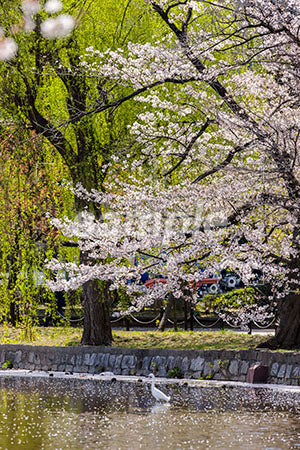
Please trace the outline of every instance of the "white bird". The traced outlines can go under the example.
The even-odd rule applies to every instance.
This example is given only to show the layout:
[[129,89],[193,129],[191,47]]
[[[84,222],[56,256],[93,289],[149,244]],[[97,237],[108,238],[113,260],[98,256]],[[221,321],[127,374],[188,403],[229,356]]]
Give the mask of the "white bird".
[[152,374],[151,374],[148,376],[152,378],[151,388],[151,392],[157,401],[163,401],[168,402],[170,401],[170,397],[165,394],[157,388],[154,385],[155,376]]

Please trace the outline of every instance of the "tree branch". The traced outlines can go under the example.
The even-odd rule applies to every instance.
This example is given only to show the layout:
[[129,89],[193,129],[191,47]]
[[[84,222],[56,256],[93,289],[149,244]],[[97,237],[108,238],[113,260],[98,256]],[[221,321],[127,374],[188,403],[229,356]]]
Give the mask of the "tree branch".
[[189,82],[196,81],[196,77],[191,77],[186,79],[181,80],[177,79],[172,79],[172,78],[154,82],[150,84],[138,89],[131,93],[113,102],[98,106],[92,109],[87,111],[83,111],[70,118],[66,121],[60,124],[57,129],[64,127],[71,123],[75,123],[79,121],[83,118],[92,114],[97,114],[109,109],[113,111],[121,105],[127,101],[132,99],[141,94],[155,87],[162,85],[166,83],[180,84],[184,84]]
[[252,141],[242,146],[238,146],[231,150],[225,159],[225,160],[213,168],[205,172],[196,178],[192,183],[193,184],[198,182],[210,175],[211,175],[217,172],[230,164],[230,163],[236,154],[244,150],[250,146],[254,141]]
[[186,149],[184,153],[176,165],[164,174],[164,176],[168,176],[169,175],[178,168],[187,157],[190,151],[195,143],[199,138],[203,134],[210,124],[211,123],[210,119],[207,119],[205,123],[204,123],[199,131],[191,140]]

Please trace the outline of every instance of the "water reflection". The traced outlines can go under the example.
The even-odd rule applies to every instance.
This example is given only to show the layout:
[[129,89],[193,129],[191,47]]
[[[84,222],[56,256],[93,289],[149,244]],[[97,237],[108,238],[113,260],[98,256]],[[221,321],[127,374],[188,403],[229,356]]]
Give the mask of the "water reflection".
[[246,448],[250,450],[265,449],[291,449],[300,447],[300,427],[299,416],[290,412],[258,411],[253,412],[242,409],[238,411],[208,411],[190,410],[170,405],[156,405],[144,408],[135,403],[117,399],[112,403],[95,396],[76,392],[69,392],[65,395],[28,389],[24,392],[10,388],[0,390],[0,449],[13,449],[28,450],[43,449],[47,450],[70,449],[148,450],[163,449],[177,450],[210,449],[241,449]]
[[171,406],[169,403],[165,404],[159,404],[159,403],[151,407],[151,413],[162,414],[163,414],[167,413]]

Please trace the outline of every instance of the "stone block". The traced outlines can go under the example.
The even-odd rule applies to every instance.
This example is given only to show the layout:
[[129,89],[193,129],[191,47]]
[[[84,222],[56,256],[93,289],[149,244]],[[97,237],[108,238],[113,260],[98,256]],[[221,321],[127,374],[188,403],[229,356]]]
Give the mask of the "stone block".
[[238,360],[234,359],[232,360],[231,360],[229,365],[229,369],[228,369],[230,374],[236,376],[238,375],[238,369],[239,363],[238,365]]
[[83,356],[83,365],[88,366],[90,365],[90,355],[89,353],[85,353]]
[[160,377],[167,377],[168,373],[167,374],[166,366],[162,365],[160,365],[158,369],[157,376]]
[[270,361],[270,354],[268,350],[260,350],[258,353],[259,362],[260,364],[265,366],[269,365]]
[[113,371],[114,365],[115,365],[116,355],[111,355],[109,356],[108,365],[108,369],[109,371]]
[[150,365],[151,361],[151,358],[147,356],[145,356],[142,361],[142,367],[141,369],[142,371],[149,370]]
[[245,376],[247,374],[249,367],[249,362],[244,360],[244,361],[241,362],[240,373],[241,375]]
[[62,362],[61,355],[62,354],[58,353],[55,355],[54,362],[56,364],[61,364]]
[[0,363],[3,364],[6,360],[6,356],[5,351],[1,351],[0,356]]
[[194,373],[193,371],[191,378],[193,379],[197,379],[201,378],[202,374],[202,371],[195,371]]
[[213,379],[216,380],[221,380],[221,373],[219,372],[215,372],[213,375]]
[[104,371],[107,371],[108,370],[109,358],[110,357],[109,353],[105,353],[104,355],[103,353],[102,360],[102,365],[104,369]]
[[294,366],[292,370],[292,378],[299,379],[300,379],[300,366]]
[[67,363],[67,359],[68,355],[67,354],[62,352],[61,354],[60,352],[60,359],[61,363],[67,364],[65,363]]
[[156,362],[157,366],[157,376],[162,377],[166,377],[168,374],[166,368],[166,364],[167,358],[164,356],[159,356]]
[[175,359],[174,356],[170,356],[167,358],[166,365],[168,371],[169,371],[173,369],[174,367],[174,363]]
[[160,366],[161,361],[161,357],[159,356],[154,356],[156,357],[152,357],[151,365],[152,367],[156,367],[158,369],[159,364]]
[[49,362],[49,361],[46,356],[46,352],[45,354],[44,352],[40,354],[40,365],[42,366],[50,363]]
[[210,362],[209,361],[205,361],[203,371],[203,376],[204,378],[209,377],[212,375],[212,366]]
[[90,356],[90,360],[89,364],[90,366],[94,366],[95,364],[96,359],[97,355],[96,353],[92,353]]
[[291,374],[293,366],[291,365],[287,365],[286,369],[285,378],[287,379],[291,378]]
[[157,371],[158,371],[159,361],[160,361],[159,357],[152,357],[149,365],[149,371],[152,372],[156,375]]
[[192,359],[190,366],[190,370],[194,372],[201,372],[203,369],[205,361],[203,358],[199,357],[195,358],[197,359]]
[[272,364],[270,374],[271,377],[277,377],[277,375],[279,366],[280,365],[276,362]]
[[29,352],[28,356],[28,360],[26,360],[30,363],[33,363],[34,361],[35,356],[34,352],[30,351],[32,352]]
[[182,369],[183,373],[186,373],[189,369],[190,365],[190,361],[188,357],[187,356],[183,358],[182,363]]
[[177,356],[174,361],[174,367],[178,367],[178,368],[182,369],[182,358],[181,356]]
[[115,360],[113,371],[113,372],[117,374],[116,370],[120,370],[122,361],[123,355],[118,355]]
[[216,359],[213,362],[213,368],[212,368],[214,372],[219,372],[225,374],[226,374],[228,369],[229,363],[229,361],[228,360]]
[[96,368],[97,367],[102,366],[103,355],[102,353],[98,353],[96,356],[94,364]]
[[137,358],[135,356],[131,355],[125,355],[123,358],[121,365],[122,371],[123,374],[123,369],[131,369],[135,368]]
[[286,369],[286,364],[282,364],[279,369],[278,372],[277,377],[279,378],[283,378],[285,377]]
[[54,361],[55,357],[55,353],[53,352],[49,352],[45,353],[45,358],[49,361]]
[[74,366],[76,362],[76,358],[75,355],[69,354],[68,353],[66,360],[66,364],[69,364]]
[[14,362],[18,364],[22,361],[22,352],[23,351],[19,350],[15,353],[15,358]]
[[37,367],[38,366],[41,364],[40,357],[39,353],[35,353],[34,358],[34,363]]
[[76,363],[75,361],[76,367],[80,367],[82,363],[82,355],[80,354],[79,353],[76,357]]

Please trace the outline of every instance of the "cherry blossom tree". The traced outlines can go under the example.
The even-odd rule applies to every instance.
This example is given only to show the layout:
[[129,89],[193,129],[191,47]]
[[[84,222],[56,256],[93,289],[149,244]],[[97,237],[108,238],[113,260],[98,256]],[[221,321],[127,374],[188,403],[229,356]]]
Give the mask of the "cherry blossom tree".
[[[132,90],[125,100],[134,99],[144,105],[144,112],[139,115],[130,130],[141,150],[139,158],[129,156],[125,169],[134,171],[139,179],[147,166],[151,168],[153,177],[141,185],[132,181],[125,186],[122,181],[107,183],[107,194],[89,193],[79,188],[79,194],[88,197],[107,211],[100,222],[87,215],[79,222],[56,223],[66,234],[77,239],[82,250],[89,255],[89,262],[78,266],[72,265],[67,268],[74,275],[69,282],[58,282],[59,288],[71,288],[93,278],[111,280],[111,287],[123,286],[134,297],[133,304],[136,309],[151,303],[153,299],[171,292],[178,297],[185,295],[187,285],[192,299],[195,294],[195,283],[200,276],[195,263],[201,263],[208,271],[228,267],[239,273],[245,283],[250,283],[254,269],[260,269],[273,288],[273,300],[279,301],[280,323],[275,337],[264,345],[271,347],[294,347],[300,345],[300,325],[299,268],[300,259],[299,168],[299,6],[295,0],[285,1],[258,0],[248,1],[149,1],[149,5],[171,33],[156,44],[130,44],[127,51],[109,50],[103,53],[90,49],[82,56],[81,67],[88,71],[94,71]],[[151,268],[168,276],[168,283],[155,285],[153,289],[145,292],[140,283],[141,272]],[[146,264],[133,264],[140,254],[148,257]],[[163,178],[155,183],[155,175]]]

